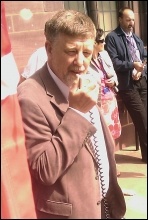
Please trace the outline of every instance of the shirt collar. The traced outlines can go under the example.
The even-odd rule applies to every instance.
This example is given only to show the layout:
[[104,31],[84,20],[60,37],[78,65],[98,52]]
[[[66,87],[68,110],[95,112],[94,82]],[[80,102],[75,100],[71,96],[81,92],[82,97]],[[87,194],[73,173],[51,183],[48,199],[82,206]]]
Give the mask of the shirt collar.
[[128,37],[133,37],[133,35],[131,31],[128,35],[125,31],[124,33],[124,30],[122,28],[121,29],[127,38]]
[[49,66],[47,62],[47,66],[49,73],[53,79],[56,84],[59,88],[62,93],[66,99],[67,101],[68,99],[69,91],[69,87],[62,82],[53,72]]

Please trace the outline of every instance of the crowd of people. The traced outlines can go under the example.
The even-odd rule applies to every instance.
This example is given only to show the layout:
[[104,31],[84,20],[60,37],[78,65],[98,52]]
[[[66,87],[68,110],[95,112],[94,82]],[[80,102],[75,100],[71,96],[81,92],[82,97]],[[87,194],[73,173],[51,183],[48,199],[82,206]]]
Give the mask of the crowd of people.
[[[116,95],[118,93],[126,107],[133,121],[139,137],[142,159],[143,163],[147,163],[147,71],[145,61],[147,55],[142,41],[134,32],[134,13],[132,9],[126,7],[119,10],[119,24],[117,28],[108,34],[105,39],[103,29],[99,28],[97,29],[88,15],[72,10],[63,10],[58,12],[50,19],[45,24],[44,33],[46,38],[45,45],[33,53],[28,62],[22,74],[23,79],[18,88],[18,97],[21,110],[25,134],[29,168],[32,180],[32,186],[37,216],[40,219],[50,218],[55,219],[66,219],[89,218],[93,219],[110,218],[119,219],[124,218],[126,211],[126,206],[123,192],[118,183],[117,176],[117,167],[114,154],[115,146],[114,140],[120,137],[121,133],[121,126]],[[132,43],[130,44],[128,37],[132,37]],[[132,54],[136,55],[136,59]]]

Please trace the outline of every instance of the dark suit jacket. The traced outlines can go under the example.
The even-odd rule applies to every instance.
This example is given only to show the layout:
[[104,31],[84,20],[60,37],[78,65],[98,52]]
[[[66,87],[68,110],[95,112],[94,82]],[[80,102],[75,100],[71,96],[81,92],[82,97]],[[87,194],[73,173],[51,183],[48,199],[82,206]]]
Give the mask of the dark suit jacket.
[[[96,171],[97,171],[97,164],[91,149],[90,139],[89,138],[95,131],[95,127],[75,111],[68,108],[68,103],[51,77],[47,69],[47,65],[46,64],[32,76],[18,86],[18,97],[21,109],[25,132],[26,138],[26,143],[29,166],[32,178],[33,191],[38,218],[63,218],[72,219],[76,218],[85,219],[85,218],[98,219],[101,217],[101,199],[100,186]],[[109,188],[107,195],[111,216],[118,219],[124,216],[126,210],[124,197],[120,188],[117,182],[116,171],[116,166],[114,158],[114,143],[104,119],[101,114],[101,120],[105,137],[110,167],[110,181]]]
[[[120,91],[121,90],[132,89],[133,87],[132,70],[134,69],[133,62],[129,60],[131,60],[131,56],[128,50],[126,39],[125,35],[120,27],[118,25],[118,27],[107,35],[105,39],[106,43],[105,48],[108,52],[110,56],[113,63],[113,65],[117,75],[119,83],[118,87]],[[142,41],[137,35],[133,34],[133,36],[136,42],[138,49],[140,53],[140,57],[142,61],[146,58],[147,58],[147,53],[146,49],[145,49]]]

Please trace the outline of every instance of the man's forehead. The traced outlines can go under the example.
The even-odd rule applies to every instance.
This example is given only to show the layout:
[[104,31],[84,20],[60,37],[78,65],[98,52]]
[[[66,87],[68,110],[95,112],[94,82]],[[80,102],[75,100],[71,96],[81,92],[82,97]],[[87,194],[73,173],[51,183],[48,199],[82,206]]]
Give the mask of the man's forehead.
[[71,45],[78,45],[83,43],[83,44],[87,45],[92,44],[94,43],[94,39],[90,38],[91,37],[76,36],[71,36],[67,35],[63,34],[65,35],[61,34],[63,35],[59,35],[57,39],[57,42],[60,41],[64,43],[64,44]]

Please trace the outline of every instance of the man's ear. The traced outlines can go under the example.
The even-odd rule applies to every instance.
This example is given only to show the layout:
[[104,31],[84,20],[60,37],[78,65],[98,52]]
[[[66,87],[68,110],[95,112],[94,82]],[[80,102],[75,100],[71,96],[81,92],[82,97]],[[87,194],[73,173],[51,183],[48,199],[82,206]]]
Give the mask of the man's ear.
[[52,49],[52,45],[50,41],[48,40],[46,40],[45,45],[46,50],[47,54],[51,53]]
[[122,19],[123,18],[119,17],[119,25],[121,23]]

